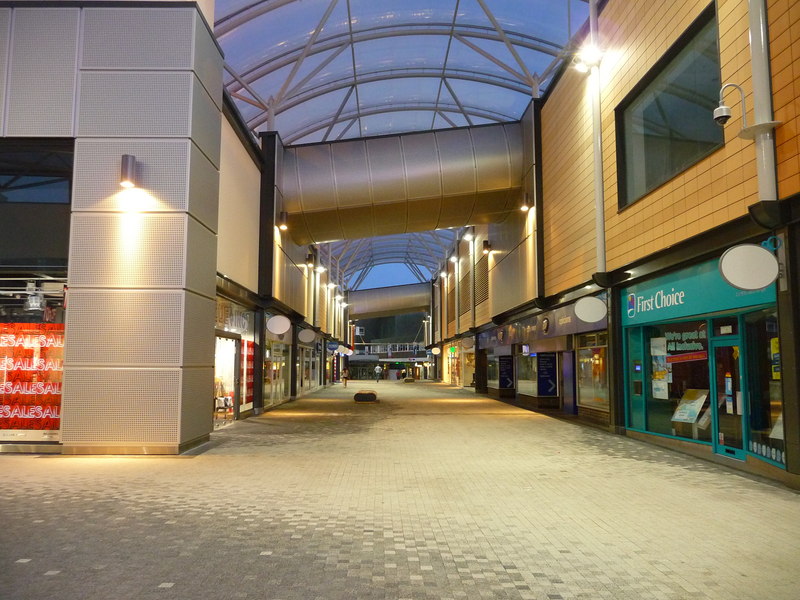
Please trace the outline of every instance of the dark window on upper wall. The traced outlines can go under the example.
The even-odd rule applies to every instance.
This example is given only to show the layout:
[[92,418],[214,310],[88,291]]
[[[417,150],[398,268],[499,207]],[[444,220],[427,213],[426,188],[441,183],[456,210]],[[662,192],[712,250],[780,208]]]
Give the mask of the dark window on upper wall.
[[719,148],[724,144],[723,130],[713,121],[712,114],[717,105],[721,83],[717,19],[712,4],[621,104],[616,110],[617,135],[619,208],[631,204]]
[[73,166],[74,140],[22,140],[18,139],[0,139],[0,203],[38,203],[70,204],[70,200]]

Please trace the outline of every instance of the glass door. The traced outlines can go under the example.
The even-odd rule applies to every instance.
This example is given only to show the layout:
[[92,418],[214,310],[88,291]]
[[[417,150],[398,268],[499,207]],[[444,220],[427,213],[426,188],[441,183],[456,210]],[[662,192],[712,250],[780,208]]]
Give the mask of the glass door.
[[215,353],[213,423],[215,429],[233,422],[238,416],[239,404],[241,400],[241,387],[240,365],[241,339],[225,336],[218,334],[216,338]]
[[742,379],[740,346],[738,342],[725,342],[712,343],[713,357],[714,391],[716,399],[714,448],[717,453],[744,460],[744,400]]

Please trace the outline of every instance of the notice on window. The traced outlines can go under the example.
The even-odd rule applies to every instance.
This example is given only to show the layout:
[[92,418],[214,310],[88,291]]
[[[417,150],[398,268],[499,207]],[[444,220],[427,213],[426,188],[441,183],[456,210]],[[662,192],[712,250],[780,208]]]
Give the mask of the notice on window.
[[708,390],[692,389],[687,389],[673,415],[671,420],[674,422],[693,423],[697,422],[699,416],[708,396]]
[[0,323],[0,440],[28,441],[59,440],[63,367],[64,325],[51,323]]

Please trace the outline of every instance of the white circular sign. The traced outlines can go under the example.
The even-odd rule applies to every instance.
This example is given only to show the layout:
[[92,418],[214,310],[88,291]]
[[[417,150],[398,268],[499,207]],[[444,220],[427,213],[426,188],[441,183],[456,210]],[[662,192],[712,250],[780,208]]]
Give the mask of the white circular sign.
[[474,339],[472,338],[464,338],[462,341],[462,347],[466,349],[471,349],[474,345]]
[[607,316],[607,307],[604,301],[597,297],[593,296],[587,296],[580,299],[575,303],[574,310],[577,317],[582,321],[589,323],[595,323],[600,321]]
[[291,321],[286,316],[280,315],[276,315],[269,318],[266,324],[268,331],[277,335],[281,335],[287,332],[291,326]]
[[441,349],[437,347],[435,347],[431,349],[431,353],[434,355],[438,355],[441,353]]
[[316,338],[316,334],[313,330],[309,329],[304,329],[299,332],[298,337],[299,341],[305,343],[309,343],[313,342]]
[[719,262],[719,270],[724,280],[733,287],[744,290],[760,290],[775,282],[779,274],[779,264],[774,254],[762,246],[753,244],[742,244],[728,249],[721,256]]

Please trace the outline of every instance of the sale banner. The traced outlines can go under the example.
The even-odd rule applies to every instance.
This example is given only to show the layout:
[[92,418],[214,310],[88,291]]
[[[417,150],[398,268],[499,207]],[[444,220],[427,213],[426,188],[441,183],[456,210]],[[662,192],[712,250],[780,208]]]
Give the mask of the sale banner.
[[64,325],[53,323],[0,323],[0,439],[33,440],[58,439],[52,434],[59,431],[63,373]]

